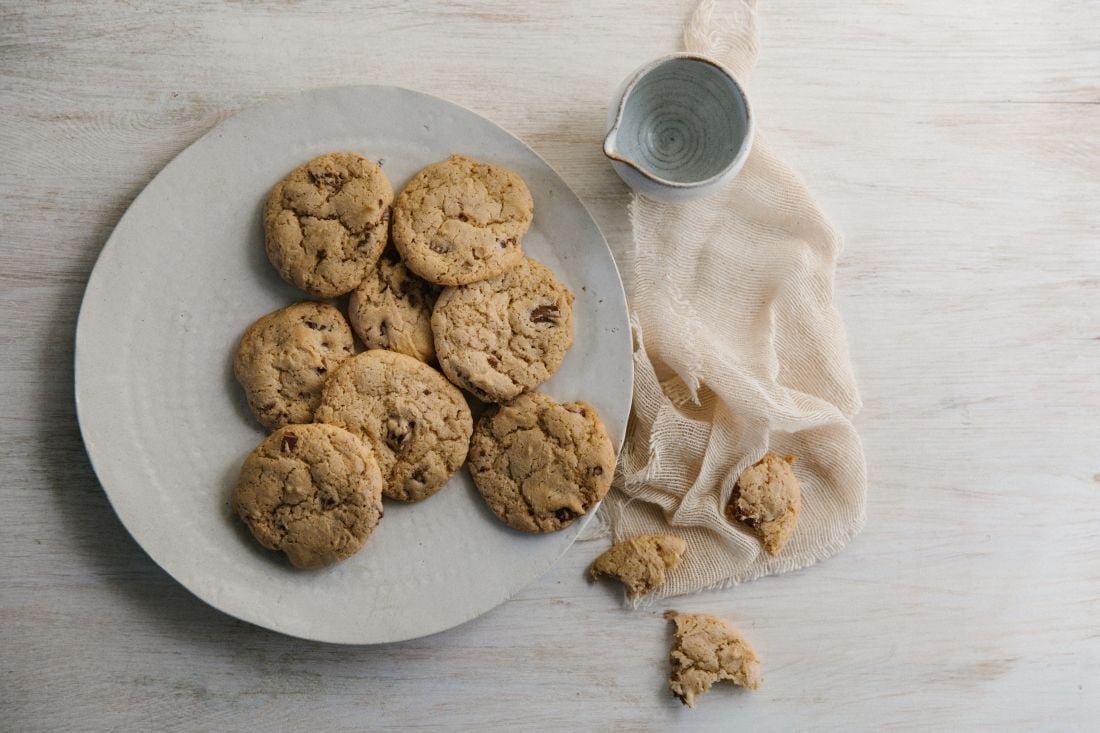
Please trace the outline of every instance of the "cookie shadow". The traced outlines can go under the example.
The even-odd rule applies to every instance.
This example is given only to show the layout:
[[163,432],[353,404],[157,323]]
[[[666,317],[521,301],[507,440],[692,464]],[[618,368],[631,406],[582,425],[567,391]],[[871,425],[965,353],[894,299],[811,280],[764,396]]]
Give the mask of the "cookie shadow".
[[[85,276],[66,281],[55,297],[43,303],[51,311],[37,359],[42,377],[32,382],[39,411],[37,432],[29,449],[31,463],[52,499],[52,521],[75,565],[123,600],[144,626],[160,629],[163,634],[215,655],[224,653],[227,641],[245,648],[274,644],[277,649],[299,649],[317,644],[280,635],[223,614],[192,594],[155,563],[134,540],[115,513],[95,473],[79,428],[74,389],[74,363],[77,320],[87,281],[102,246],[89,245],[81,253],[82,261],[73,268]],[[89,234],[89,242],[106,242],[111,230],[145,183],[140,183],[105,209],[103,218]],[[231,356],[226,371],[230,394],[246,420],[252,420],[232,376]],[[237,477],[227,475],[224,482],[231,489]]]
[[73,390],[73,344],[75,336],[75,315],[81,293],[74,293],[74,297],[61,302],[50,327],[41,358],[42,363],[50,365],[51,383],[64,386],[56,390],[44,385],[39,401],[47,418],[41,421],[42,431],[33,445],[34,459],[54,499],[54,511],[79,558],[107,586],[152,624],[165,627],[170,635],[190,638],[198,627],[210,633],[249,634],[242,622],[235,621],[202,602],[176,582],[145,553],[125,528],[111,506],[95,473],[80,433]]
[[[34,462],[54,499],[53,510],[78,564],[127,605],[143,633],[171,638],[195,653],[196,660],[224,658],[227,654],[258,674],[269,674],[290,658],[310,658],[309,673],[295,668],[290,674],[322,674],[335,670],[363,664],[392,664],[393,655],[403,650],[444,647],[449,639],[460,639],[472,623],[422,639],[375,646],[343,646],[287,636],[235,618],[204,603],[157,565],[130,535],[114,511],[95,474],[80,433],[73,391],[73,343],[75,335],[75,319],[84,283],[60,300],[40,358],[51,379],[43,381],[38,401],[45,416],[33,447]],[[240,467],[233,464],[221,476],[223,504],[215,509],[243,546],[266,561],[292,569],[281,554],[270,552],[257,544],[246,527],[232,515],[229,505]]]
[[[234,411],[241,421],[249,425],[258,425],[249,406],[245,395],[236,378],[234,366],[239,341],[235,341],[226,351],[223,364],[223,381],[227,400],[233,405]],[[241,328],[241,336],[245,329]],[[261,438],[257,438],[258,443]]]
[[[267,193],[254,203],[251,218],[252,222],[245,247],[248,274],[267,288],[280,295],[287,305],[302,300],[320,300],[286,282],[279,274],[268,258],[265,246],[265,235],[263,217]],[[242,324],[242,335],[247,324]]]

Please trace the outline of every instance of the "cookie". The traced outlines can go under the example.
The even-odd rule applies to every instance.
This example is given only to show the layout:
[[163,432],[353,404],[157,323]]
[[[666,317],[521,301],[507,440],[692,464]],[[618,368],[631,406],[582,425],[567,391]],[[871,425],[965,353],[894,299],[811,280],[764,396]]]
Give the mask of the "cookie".
[[256,540],[266,548],[284,552],[292,565],[301,568],[317,568],[345,559],[360,550],[382,517],[382,478],[373,455],[365,442],[347,431],[328,424],[289,425],[269,435],[246,459],[242,467],[232,500],[232,509],[248,526]]
[[671,667],[669,688],[687,706],[694,707],[697,698],[708,691],[715,681],[729,680],[743,687],[757,689],[761,683],[760,661],[752,647],[734,627],[722,618],[703,614],[683,614],[669,610],[664,617],[675,622],[676,630],[670,655]]
[[595,579],[602,575],[617,577],[627,588],[627,592],[632,597],[649,593],[663,585],[665,577],[665,570],[676,567],[686,549],[686,543],[683,539],[669,535],[646,535],[642,534],[625,540],[614,545],[598,557],[592,564],[590,570],[591,577]]
[[476,486],[494,513],[512,528],[529,532],[549,532],[564,529],[595,506],[609,490],[616,458],[611,441],[595,409],[584,402],[559,403],[545,394],[530,391],[509,403],[492,409],[480,418],[471,442],[469,466]]
[[358,154],[337,152],[319,156],[297,168],[275,186],[268,195],[263,215],[266,239],[266,250],[270,261],[286,281],[318,297],[335,297],[353,290],[379,258],[386,244],[393,193],[391,185],[379,166]]
[[234,362],[234,373],[245,392],[249,406],[258,421],[269,430],[289,424],[311,422],[327,375],[354,351],[352,331],[341,312],[328,304],[307,301],[295,304],[262,317],[249,327],[240,341]]
[[533,203],[530,192],[520,176],[501,166],[480,162],[461,155],[454,155],[447,159],[428,166],[415,175],[398,197],[394,207],[393,240],[402,258],[411,270],[426,280],[443,285],[459,285],[497,276],[517,265],[522,259],[522,239],[533,219]]
[[369,442],[379,462],[384,482],[383,496],[402,501],[421,501],[440,490],[466,459],[472,428],[471,413],[462,393],[433,368],[410,356],[386,350],[370,350],[347,360],[329,378],[324,387],[321,404],[315,416],[318,421],[337,425],[358,434]]
[[431,326],[431,312],[438,293],[437,287],[412,274],[400,260],[383,257],[352,293],[349,303],[349,320],[355,332],[369,349],[386,349],[400,352],[426,362],[434,359],[435,352]]
[[800,485],[791,468],[796,457],[789,455],[782,457],[769,452],[759,461],[741,474],[725,511],[729,520],[743,522],[754,528],[759,535],[767,552],[772,555],[777,555],[795,531],[801,507],[801,494]]
[[464,286],[444,289],[433,310],[432,321],[436,352],[441,368],[450,380],[483,400],[500,402],[509,400],[549,379],[560,366],[573,340],[573,294],[542,264],[528,258],[511,270],[499,277]]

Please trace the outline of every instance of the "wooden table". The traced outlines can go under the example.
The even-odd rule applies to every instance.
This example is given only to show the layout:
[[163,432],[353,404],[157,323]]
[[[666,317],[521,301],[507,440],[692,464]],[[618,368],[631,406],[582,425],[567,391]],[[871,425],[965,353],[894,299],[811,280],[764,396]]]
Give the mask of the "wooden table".
[[393,83],[444,96],[487,115],[527,140],[577,189],[618,252],[628,244],[627,193],[599,152],[605,107],[617,83],[640,62],[674,49],[692,2],[599,2],[245,3],[177,2],[172,9],[139,2],[43,3],[0,1],[0,530],[0,728],[7,730],[414,730],[427,728],[605,730],[876,730],[884,727],[1094,729],[1100,716],[1100,4],[1095,2],[774,0],[762,8],[762,57],[750,87],[762,131],[803,173],[847,238],[836,281],[866,405],[858,420],[868,456],[871,489],[867,528],[842,554],[809,570],[668,604],[735,617],[764,656],[765,686],[756,693],[717,688],[694,710],[683,709],[664,689],[668,633],[660,608],[626,612],[612,588],[587,585],[582,571],[603,543],[580,543],[548,574],[508,603],[472,623],[434,637],[380,648],[343,648],[284,638],[226,617],[198,601],[151,562],[120,526],[89,466],[73,414],[73,328],[86,280],[102,245],[129,202],[168,160],[221,119],[265,99],[327,84]]

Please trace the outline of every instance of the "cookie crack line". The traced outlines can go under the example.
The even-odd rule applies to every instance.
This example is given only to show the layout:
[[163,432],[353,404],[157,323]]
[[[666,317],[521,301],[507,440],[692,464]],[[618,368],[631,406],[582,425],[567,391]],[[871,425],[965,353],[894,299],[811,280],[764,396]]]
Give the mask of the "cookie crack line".
[[309,219],[316,221],[333,221],[339,223],[348,235],[361,239],[373,238],[374,234],[374,229],[384,223],[386,216],[381,216],[376,220],[364,225],[362,229],[357,229],[349,225],[341,218],[339,214],[334,214],[326,216],[321,216],[314,214],[300,212],[289,207],[287,210],[292,212],[298,220],[300,224]]
[[[337,509],[345,508],[350,504],[354,506],[352,500],[357,489],[350,488],[346,496],[337,491],[333,491],[337,498],[337,502],[328,507],[319,496],[305,497],[296,502],[288,501],[285,497],[285,492],[281,492],[279,502],[266,513],[282,531],[284,539],[288,532],[287,528],[279,522],[278,513],[284,509],[292,510],[306,505],[306,509],[313,509],[326,514],[335,513]],[[310,477],[310,487],[315,495],[321,489],[313,474],[313,465],[308,461],[298,456],[292,455],[285,449],[277,456],[264,456],[269,461],[274,461],[277,457],[293,462],[295,467],[304,467]],[[277,480],[281,472],[266,463],[261,466],[261,474]],[[354,525],[354,520],[348,520],[340,516],[336,518],[348,530]]]

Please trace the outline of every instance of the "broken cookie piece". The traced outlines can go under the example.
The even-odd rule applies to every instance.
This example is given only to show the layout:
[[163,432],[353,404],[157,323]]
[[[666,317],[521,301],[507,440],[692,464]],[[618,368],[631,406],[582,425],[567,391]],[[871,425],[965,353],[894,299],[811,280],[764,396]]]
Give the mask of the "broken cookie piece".
[[732,521],[743,522],[754,528],[759,535],[767,552],[772,555],[777,555],[794,533],[801,507],[801,494],[800,485],[791,468],[791,464],[797,459],[792,455],[780,456],[769,452],[758,462],[744,471],[738,479],[734,492],[725,510],[727,517]]
[[606,575],[616,577],[627,587],[628,594],[632,597],[647,594],[663,585],[666,570],[676,567],[686,549],[685,540],[673,536],[657,534],[635,536],[614,545],[598,557],[591,565],[590,574],[593,579]]
[[664,617],[676,623],[676,630],[670,655],[671,669],[669,684],[671,691],[687,706],[694,707],[697,697],[707,692],[715,681],[730,680],[738,685],[756,690],[761,684],[760,661],[752,647],[730,623],[719,617],[702,614],[684,614],[669,610]]

